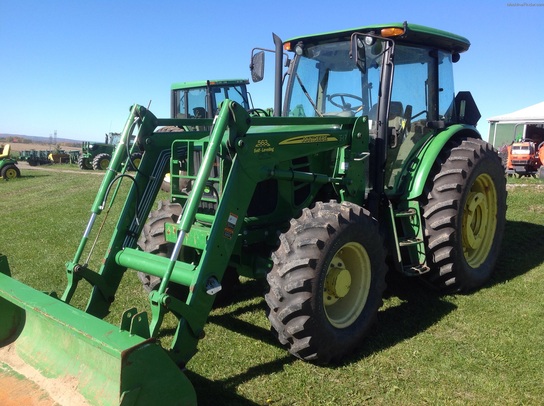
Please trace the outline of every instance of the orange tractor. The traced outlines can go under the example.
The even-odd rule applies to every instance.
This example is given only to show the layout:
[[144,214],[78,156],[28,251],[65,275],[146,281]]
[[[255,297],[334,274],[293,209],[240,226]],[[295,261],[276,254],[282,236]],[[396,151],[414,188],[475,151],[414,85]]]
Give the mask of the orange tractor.
[[538,173],[541,178],[544,177],[544,134],[540,134],[539,132],[534,132],[531,134],[525,134],[524,138],[514,142],[507,147],[508,158],[507,159],[506,172],[508,175],[529,176],[536,176]]
[[507,148],[508,153],[507,168],[507,174],[511,175],[528,176],[535,176],[540,170],[544,162],[544,141],[537,145],[533,140],[525,139],[523,140],[514,142],[509,146]]

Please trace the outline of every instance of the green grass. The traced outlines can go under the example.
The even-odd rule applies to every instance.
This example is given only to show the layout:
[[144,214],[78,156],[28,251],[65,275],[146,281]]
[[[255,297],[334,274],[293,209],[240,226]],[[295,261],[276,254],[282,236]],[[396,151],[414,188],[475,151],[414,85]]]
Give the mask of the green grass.
[[[470,295],[439,295],[413,280],[390,276],[384,304],[378,315],[378,322],[357,353],[339,366],[320,367],[292,358],[270,334],[260,282],[248,280],[241,285],[237,303],[213,311],[205,330],[206,336],[199,344],[199,353],[189,362],[187,374],[195,387],[201,404],[266,405],[409,405],[432,404],[487,405],[491,404],[532,405],[541,404],[544,363],[541,342],[544,332],[542,296],[544,289],[544,186],[538,179],[509,180],[508,215],[503,247],[493,278],[484,288]],[[89,211],[101,177],[67,172],[57,173],[23,170],[21,179],[0,183],[0,252],[7,255],[14,277],[38,289],[62,291],[64,287],[64,263],[72,258],[89,217]],[[129,272],[108,320],[115,324],[121,311],[135,303],[139,307],[145,306],[146,299],[134,273]],[[106,224],[104,233],[107,237],[112,225]],[[84,303],[84,297],[75,301],[78,306]],[[111,218],[119,207],[118,203],[112,210]],[[108,241],[99,242],[97,251]]]

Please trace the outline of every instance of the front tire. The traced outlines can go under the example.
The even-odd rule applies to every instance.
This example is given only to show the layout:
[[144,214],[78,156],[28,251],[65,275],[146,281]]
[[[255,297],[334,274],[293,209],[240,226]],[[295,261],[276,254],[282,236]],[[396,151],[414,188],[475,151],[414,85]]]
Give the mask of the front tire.
[[[157,255],[166,257],[170,257],[174,244],[166,241],[165,232],[165,223],[176,223],[182,211],[181,205],[164,200],[159,201],[157,210],[151,212],[138,241],[138,245],[141,250]],[[157,289],[161,282],[161,278],[138,271],[138,277],[142,283],[144,290],[148,293]]]
[[466,292],[479,288],[489,279],[493,271],[499,252],[505,225],[506,203],[506,180],[500,158],[489,144],[479,139],[468,138],[460,140],[450,140],[440,155],[426,185],[427,198],[423,205],[424,226],[427,244],[427,260],[432,270],[427,274],[427,280],[440,290]]
[[300,218],[291,220],[290,229],[280,236],[280,246],[272,257],[274,265],[267,277],[270,288],[265,298],[269,308],[269,318],[272,329],[282,344],[288,348],[289,352],[299,358],[321,364],[339,361],[358,347],[375,320],[378,310],[382,303],[382,294],[385,287],[385,259],[383,247],[376,220],[364,209],[351,203],[324,203],[318,202],[314,208],[304,210]]
[[78,159],[78,165],[80,169],[85,170],[92,170],[93,168],[93,166],[89,159],[89,158],[81,156]]
[[107,153],[103,153],[96,155],[94,159],[93,160],[93,169],[96,170],[106,170],[108,167],[110,163],[111,159],[111,155]]
[[[181,205],[167,200],[161,200],[158,204],[157,210],[151,212],[139,238],[138,243],[138,247],[142,250],[156,255],[170,258],[172,254],[175,244],[166,240],[165,235],[165,223],[176,223],[181,215],[182,211]],[[234,268],[228,267],[225,272],[221,281],[222,289],[217,295],[214,302],[214,307],[221,306],[230,302],[236,287],[240,283],[239,276]],[[161,282],[161,278],[142,272],[138,272],[138,277],[146,293],[157,290]],[[181,300],[186,300],[189,290],[187,287],[171,282],[169,286],[169,293]],[[189,252],[184,254],[191,255]]]

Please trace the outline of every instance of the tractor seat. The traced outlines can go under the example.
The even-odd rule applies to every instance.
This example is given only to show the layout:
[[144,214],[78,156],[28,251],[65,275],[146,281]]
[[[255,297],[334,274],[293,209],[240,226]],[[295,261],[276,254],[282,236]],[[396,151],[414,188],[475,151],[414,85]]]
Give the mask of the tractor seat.
[[398,130],[401,128],[404,117],[404,110],[402,102],[395,101],[391,101],[390,105],[389,116],[389,127],[392,127]]
[[[389,121],[391,121],[397,118],[403,118],[404,112],[404,110],[402,102],[398,101],[391,101],[390,103],[389,116]],[[370,110],[368,114],[369,120],[375,120],[377,119],[376,114],[377,116],[377,104],[374,104]]]
[[197,107],[193,109],[194,118],[206,118],[207,115],[206,112],[205,108],[201,107]]
[[1,154],[0,155],[0,159],[4,159],[9,157],[10,155],[10,144],[8,144],[4,146]]

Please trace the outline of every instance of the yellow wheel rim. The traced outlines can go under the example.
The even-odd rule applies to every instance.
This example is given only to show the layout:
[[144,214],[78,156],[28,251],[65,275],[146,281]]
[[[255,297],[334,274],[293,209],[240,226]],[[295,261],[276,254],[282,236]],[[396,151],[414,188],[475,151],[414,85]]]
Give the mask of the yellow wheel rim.
[[339,249],[330,263],[325,280],[323,292],[323,302],[326,315],[330,323],[337,328],[345,328],[353,324],[362,312],[367,300],[370,289],[371,277],[371,265],[369,256],[365,248],[359,243],[351,242],[346,244]]
[[140,164],[141,158],[137,158],[132,161],[132,162],[135,168],[138,168]]
[[469,192],[466,200],[463,212],[462,229],[462,238],[464,257],[468,264],[473,268],[477,268],[485,261],[488,256],[492,246],[496,229],[497,203],[497,193],[494,182],[488,174],[482,174],[476,179]]
[[100,169],[105,170],[108,168],[110,161],[109,159],[102,159],[100,162],[99,167],[100,165]]
[[17,177],[17,173],[15,169],[11,168],[8,168],[5,173],[5,177],[8,179],[13,179]]

